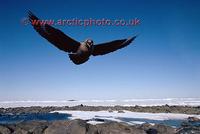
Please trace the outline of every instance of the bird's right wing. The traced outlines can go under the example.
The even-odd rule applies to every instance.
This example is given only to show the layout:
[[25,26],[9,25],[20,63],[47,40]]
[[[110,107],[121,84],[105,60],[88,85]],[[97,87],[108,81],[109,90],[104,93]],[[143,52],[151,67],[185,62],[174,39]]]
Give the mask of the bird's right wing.
[[107,54],[111,52],[113,52],[117,50],[125,47],[129,45],[136,37],[135,35],[134,37],[127,39],[116,40],[109,42],[96,45],[93,46],[93,50],[92,55],[94,56]]
[[50,42],[55,46],[61,50],[65,51],[66,52],[71,52],[75,53],[78,48],[80,45],[81,44],[77,41],[76,41],[63,33],[63,32],[47,24],[40,24],[41,20],[40,20],[31,12],[29,10],[28,15],[29,19],[33,27],[39,34]]

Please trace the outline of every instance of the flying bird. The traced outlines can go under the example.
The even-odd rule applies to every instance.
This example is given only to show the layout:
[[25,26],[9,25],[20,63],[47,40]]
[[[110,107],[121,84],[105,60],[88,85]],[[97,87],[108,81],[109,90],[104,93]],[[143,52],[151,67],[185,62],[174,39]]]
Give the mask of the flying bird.
[[75,40],[68,36],[58,29],[55,28],[48,24],[43,24],[39,23],[35,24],[32,23],[33,21],[38,22],[42,21],[31,12],[29,10],[28,14],[28,18],[33,27],[40,35],[51,43],[56,47],[59,49],[64,51],[68,53],[69,57],[74,64],[78,65],[84,63],[89,60],[89,59],[91,55],[94,56],[104,55],[117,50],[125,47],[129,45],[136,37],[136,36],[126,39],[114,40],[114,41],[98,44],[94,44],[93,40],[89,39],[84,40],[86,41],[80,42]]

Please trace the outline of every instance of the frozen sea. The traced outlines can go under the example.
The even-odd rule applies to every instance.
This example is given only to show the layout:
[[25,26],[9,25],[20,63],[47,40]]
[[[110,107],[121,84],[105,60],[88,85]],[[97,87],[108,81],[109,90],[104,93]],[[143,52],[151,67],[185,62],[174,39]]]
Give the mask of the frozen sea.
[[124,106],[133,106],[137,105],[142,106],[158,106],[167,104],[169,105],[194,106],[200,106],[200,98],[165,98],[163,99],[133,99],[115,100],[112,99],[108,100],[62,100],[56,101],[58,100],[54,100],[48,101],[50,100],[45,101],[31,100],[13,101],[0,101],[0,107],[5,107],[3,108],[12,107],[18,107],[41,106],[74,106],[82,104],[84,105],[97,106],[113,106],[117,105]]

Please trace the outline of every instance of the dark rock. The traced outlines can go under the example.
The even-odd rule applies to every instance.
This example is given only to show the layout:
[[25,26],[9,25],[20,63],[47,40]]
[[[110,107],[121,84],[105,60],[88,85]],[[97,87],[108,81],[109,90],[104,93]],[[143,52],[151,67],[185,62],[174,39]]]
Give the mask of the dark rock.
[[56,121],[54,122],[50,125],[49,126],[44,132],[44,134],[84,134],[86,133],[86,129],[88,124],[86,124],[86,121],[80,120],[73,120],[69,121]]
[[155,129],[151,128],[147,130],[146,133],[149,134],[158,134],[158,131]]
[[118,113],[126,113],[122,110],[118,110]]
[[200,122],[200,119],[196,117],[188,117],[187,121],[188,119],[188,122]]
[[175,134],[176,133],[176,129],[169,126],[168,126],[161,124],[156,124],[151,128],[157,130],[158,134]]
[[200,134],[200,119],[195,117],[188,117],[187,121],[182,122],[181,126],[178,130],[177,128],[177,134]]
[[200,134],[200,127],[198,126],[193,126],[192,124],[188,125],[184,125],[179,128],[176,129],[172,127],[160,124],[158,124],[152,125],[147,123],[140,125],[129,125],[125,123],[113,122],[109,122],[101,124],[93,125],[86,123],[87,121],[76,119],[78,120],[62,121],[55,121],[51,122],[39,121],[24,122],[15,124],[0,125],[0,134],[52,134]]
[[8,128],[4,126],[0,126],[0,134],[11,134],[11,132]]
[[189,126],[191,127],[186,127],[178,129],[176,134],[200,134],[200,127],[195,127]]
[[87,130],[86,134],[99,134],[98,131],[97,127],[95,126],[97,125],[91,125],[89,124],[87,128]]
[[141,129],[147,131],[154,126],[148,123],[143,123],[145,124],[142,124],[138,127]]
[[128,125],[123,125],[119,123],[115,122],[111,122],[109,123],[105,123],[96,125],[98,134],[146,134],[146,132],[145,131],[135,127],[131,127]]
[[185,122],[184,120],[181,124],[181,127],[188,127],[192,125],[188,122],[186,120]]
[[29,132],[33,134],[42,134],[44,130],[48,127],[49,123],[44,121],[43,122],[41,121],[32,121],[30,122],[23,122],[16,125],[16,127],[22,128],[24,130]]
[[160,124],[150,125],[152,124],[145,123],[141,125],[140,124],[139,128],[144,130],[144,132],[145,130],[147,134],[175,134],[176,133],[176,129],[169,126],[164,125]]
[[15,114],[26,113],[47,113],[52,111],[63,110],[72,110],[91,111],[97,111],[108,110],[109,108],[113,110],[113,111],[126,110],[134,112],[144,112],[157,113],[161,113],[165,112],[170,113],[176,113],[195,114],[200,114],[200,106],[196,107],[192,106],[171,106],[167,105],[159,106],[144,106],[146,107],[140,106],[118,106],[120,105],[116,106],[86,106],[82,104],[81,105],[69,107],[68,106],[58,107],[54,106],[44,107],[37,106],[27,107],[6,108],[0,108],[0,114],[6,114],[11,113]]
[[25,130],[18,127],[17,127],[13,133],[11,134],[29,134],[28,131]]
[[112,112],[114,111],[110,108],[109,107],[108,112],[112,113],[110,112]]
[[165,104],[165,107],[171,107],[167,104]]

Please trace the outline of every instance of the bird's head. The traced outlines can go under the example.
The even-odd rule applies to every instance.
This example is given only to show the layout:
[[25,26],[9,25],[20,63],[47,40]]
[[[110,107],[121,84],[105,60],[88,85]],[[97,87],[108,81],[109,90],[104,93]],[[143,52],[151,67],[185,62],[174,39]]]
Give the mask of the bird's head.
[[93,44],[93,40],[89,39],[86,39],[85,41],[86,45],[88,45],[90,48]]

